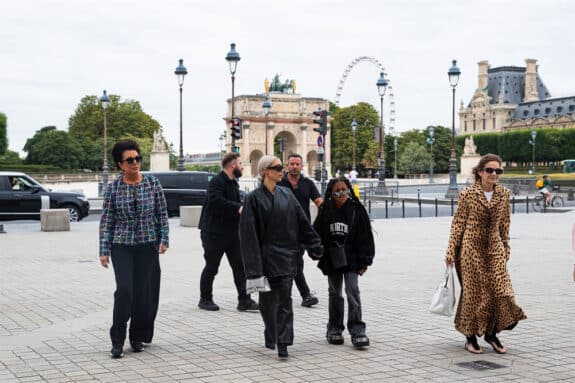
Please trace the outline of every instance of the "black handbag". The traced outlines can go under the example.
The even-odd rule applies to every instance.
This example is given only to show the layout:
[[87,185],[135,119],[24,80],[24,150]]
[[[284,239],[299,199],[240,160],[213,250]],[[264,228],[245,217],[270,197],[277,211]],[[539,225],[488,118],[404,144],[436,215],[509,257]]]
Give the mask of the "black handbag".
[[348,266],[347,262],[347,258],[345,249],[345,245],[350,234],[352,229],[351,228],[354,222],[355,214],[355,210],[353,210],[351,224],[349,225],[350,229],[345,239],[343,244],[339,244],[338,242],[332,242],[332,243],[329,249],[329,254],[332,267],[336,270],[344,268]]
[[347,259],[345,251],[345,244],[340,244],[335,241],[329,249],[329,255],[332,266],[335,270],[345,268],[347,265]]

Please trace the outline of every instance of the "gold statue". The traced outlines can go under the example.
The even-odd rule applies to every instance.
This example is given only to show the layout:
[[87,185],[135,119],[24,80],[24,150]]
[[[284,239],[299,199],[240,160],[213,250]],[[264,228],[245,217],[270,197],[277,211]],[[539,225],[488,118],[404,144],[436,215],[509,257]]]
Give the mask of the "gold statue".
[[266,94],[270,92],[269,91],[270,83],[268,79],[266,78],[264,82],[264,86]]
[[296,82],[295,80],[291,80],[292,93],[295,94],[296,92]]

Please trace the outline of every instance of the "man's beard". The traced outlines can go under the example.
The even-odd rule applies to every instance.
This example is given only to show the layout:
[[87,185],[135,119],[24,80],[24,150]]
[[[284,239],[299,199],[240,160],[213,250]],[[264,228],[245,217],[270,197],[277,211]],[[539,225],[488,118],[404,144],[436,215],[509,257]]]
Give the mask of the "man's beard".
[[289,174],[294,177],[299,177],[297,176],[301,175],[301,171],[297,170],[291,170],[293,171],[289,171]]
[[233,174],[235,178],[240,178],[242,175],[242,171],[240,169],[236,168],[233,169]]

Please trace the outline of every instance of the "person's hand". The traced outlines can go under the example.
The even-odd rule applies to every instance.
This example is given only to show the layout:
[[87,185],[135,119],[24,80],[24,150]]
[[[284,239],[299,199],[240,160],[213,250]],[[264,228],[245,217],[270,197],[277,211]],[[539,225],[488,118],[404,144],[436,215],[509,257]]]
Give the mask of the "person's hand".
[[108,256],[101,256],[99,257],[101,265],[105,268],[109,268],[108,267],[110,261],[109,259],[110,257]]
[[159,253],[159,254],[163,254],[167,251],[167,247],[165,245],[161,244],[160,243],[159,250],[158,249]]
[[363,268],[359,270],[358,269],[358,273],[361,277],[367,270],[367,267],[365,267]]
[[310,249],[309,253],[311,258],[315,260],[318,260],[323,256],[324,250],[323,246],[320,245],[320,246]]
[[454,260],[450,258],[446,257],[445,260],[446,267],[447,266],[453,266],[454,262]]

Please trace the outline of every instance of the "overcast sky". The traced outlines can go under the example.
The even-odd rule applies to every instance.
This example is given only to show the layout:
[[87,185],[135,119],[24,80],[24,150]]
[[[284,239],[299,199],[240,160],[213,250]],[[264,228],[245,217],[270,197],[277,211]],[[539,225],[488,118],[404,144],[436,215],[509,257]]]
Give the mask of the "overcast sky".
[[[183,91],[184,151],[190,153],[218,151],[218,137],[225,128],[226,99],[231,96],[231,81],[225,56],[234,41],[241,58],[236,75],[236,95],[262,93],[264,80],[279,72],[284,79],[296,79],[298,93],[307,97],[320,97],[333,100],[344,70],[357,57],[370,56],[382,63],[393,86],[395,98],[396,128],[398,132],[435,124],[451,126],[451,94],[447,74],[452,59],[457,59],[462,73],[456,96],[458,106],[461,99],[467,103],[477,85],[477,61],[488,60],[492,67],[507,65],[524,66],[524,58],[538,59],[540,76],[554,97],[575,95],[575,76],[573,62],[575,43],[571,33],[575,16],[575,2],[567,0],[525,1],[489,0],[480,1],[366,0],[242,0],[136,0],[31,0],[5,2],[0,17],[0,112],[7,114],[9,148],[20,152],[25,141],[43,126],[52,125],[67,131],[69,118],[84,95],[101,95],[102,90],[141,102],[143,109],[162,125],[166,139],[179,147],[179,93],[174,69],[181,57],[188,71]],[[379,98],[375,84],[378,77],[378,67],[367,62],[355,66],[344,85],[340,106],[346,106],[365,100],[379,109]]]

